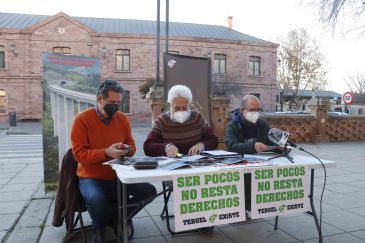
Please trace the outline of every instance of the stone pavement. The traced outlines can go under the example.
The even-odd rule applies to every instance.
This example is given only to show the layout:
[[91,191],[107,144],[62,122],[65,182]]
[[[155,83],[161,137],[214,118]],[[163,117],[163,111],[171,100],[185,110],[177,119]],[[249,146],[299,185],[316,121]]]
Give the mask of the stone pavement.
[[[41,181],[43,180],[43,167],[38,157],[32,161],[26,162],[20,158],[1,158],[13,135],[0,138],[0,189],[0,238],[5,242],[60,242],[65,234],[65,226],[57,228],[51,225],[54,207],[52,203],[52,195],[44,194]],[[324,197],[323,208],[323,226],[324,242],[365,242],[365,156],[364,152],[365,142],[338,142],[340,143],[304,144],[302,146],[323,159],[336,160],[337,168],[327,170],[327,184]],[[134,218],[135,234],[132,243],[139,242],[157,243],[162,242],[210,242],[270,242],[318,242],[314,221],[311,216],[304,214],[280,217],[277,231],[273,230],[274,218],[262,219],[216,227],[214,237],[208,238],[195,233],[172,237],[167,231],[165,223],[159,216],[163,205],[161,196],[150,204]],[[148,126],[133,127],[139,155],[144,154],[141,150],[144,139],[149,130]],[[317,209],[324,176],[322,170],[316,170],[315,191],[315,200]],[[71,242],[82,242],[81,234],[75,234]],[[90,224],[90,218],[86,212],[83,216],[86,224]],[[25,142],[25,137],[16,142],[21,143]],[[41,148],[41,143],[36,143],[35,147]],[[22,156],[20,148],[17,155]],[[109,239],[113,239],[111,231]],[[22,154],[34,153],[29,151]],[[90,231],[87,236],[90,240]],[[4,197],[7,201],[2,201]]]
[[16,127],[12,127],[3,131],[2,136],[0,136],[0,241],[5,242],[36,242],[40,234],[42,223],[45,219],[47,212],[44,208],[48,210],[52,202],[52,196],[46,199],[42,182],[43,180],[43,156],[42,145],[41,124],[36,122],[27,122],[25,123],[18,123]]

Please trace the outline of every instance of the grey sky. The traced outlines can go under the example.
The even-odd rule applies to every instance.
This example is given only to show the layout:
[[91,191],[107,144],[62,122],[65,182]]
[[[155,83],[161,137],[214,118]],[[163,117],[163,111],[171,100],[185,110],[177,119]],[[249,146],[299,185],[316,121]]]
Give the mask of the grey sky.
[[[280,37],[284,37],[291,28],[304,27],[308,29],[311,35],[317,39],[321,46],[326,59],[329,72],[328,76],[329,82],[328,89],[342,93],[348,90],[343,77],[352,72],[364,70],[365,47],[364,42],[365,36],[358,36],[356,32],[343,35],[340,30],[333,33],[329,30],[322,29],[317,19],[318,14],[317,10],[301,4],[299,0],[254,0],[170,0],[170,21],[222,25],[227,26],[227,16],[233,16],[233,28],[238,31],[277,43]],[[37,0],[0,0],[1,12],[37,14],[46,15],[52,15],[62,11],[71,16],[99,17],[110,18],[138,19],[155,20],[156,16],[156,0],[111,0],[97,1],[91,0],[87,1],[55,0],[51,1]],[[165,0],[161,0],[161,19],[165,20]],[[351,24],[351,20],[347,20],[346,24]]]

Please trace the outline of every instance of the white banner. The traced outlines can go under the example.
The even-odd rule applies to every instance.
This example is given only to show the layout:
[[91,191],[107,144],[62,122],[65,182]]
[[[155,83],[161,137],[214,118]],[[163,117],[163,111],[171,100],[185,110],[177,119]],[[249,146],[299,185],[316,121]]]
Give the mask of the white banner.
[[242,169],[238,170],[225,170],[221,172],[202,174],[191,174],[183,176],[176,176],[173,179],[175,222],[175,231],[183,231],[198,228],[243,221],[246,219],[245,214],[244,183],[243,177],[244,173]]
[[294,213],[307,212],[310,208],[309,194],[310,178],[310,170],[304,166],[291,166],[287,167],[263,168],[258,168],[252,171],[251,202],[251,219],[284,215]]

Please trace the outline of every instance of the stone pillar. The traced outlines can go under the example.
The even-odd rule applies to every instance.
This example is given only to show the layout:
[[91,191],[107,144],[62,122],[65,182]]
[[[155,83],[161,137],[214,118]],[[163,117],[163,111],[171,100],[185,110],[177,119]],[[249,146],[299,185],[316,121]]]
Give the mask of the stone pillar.
[[329,142],[329,138],[327,132],[327,112],[329,111],[330,107],[330,100],[325,98],[313,98],[309,101],[308,106],[310,109],[312,114],[316,117],[316,132],[313,138],[312,139],[313,142]]
[[226,147],[224,146],[222,147],[224,141],[226,125],[226,121],[227,121],[226,117],[227,109],[229,106],[230,101],[227,97],[223,96],[214,96],[212,99],[212,128],[214,132],[214,134],[218,137],[220,144],[220,148]]
[[149,104],[150,104],[152,117],[152,125],[153,125],[155,120],[164,110],[164,90],[163,86],[155,86],[151,87],[149,92],[146,95],[146,99]]

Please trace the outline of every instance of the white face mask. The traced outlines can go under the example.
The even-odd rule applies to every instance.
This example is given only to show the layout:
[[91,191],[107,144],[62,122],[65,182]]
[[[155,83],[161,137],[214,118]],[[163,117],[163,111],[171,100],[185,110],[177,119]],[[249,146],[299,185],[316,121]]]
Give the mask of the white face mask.
[[256,123],[259,117],[259,112],[246,112],[248,113],[243,113],[244,118],[248,121],[252,123]]
[[173,115],[173,119],[180,123],[184,123],[189,117],[190,116],[190,112],[188,111],[177,111],[179,112],[174,112]]

